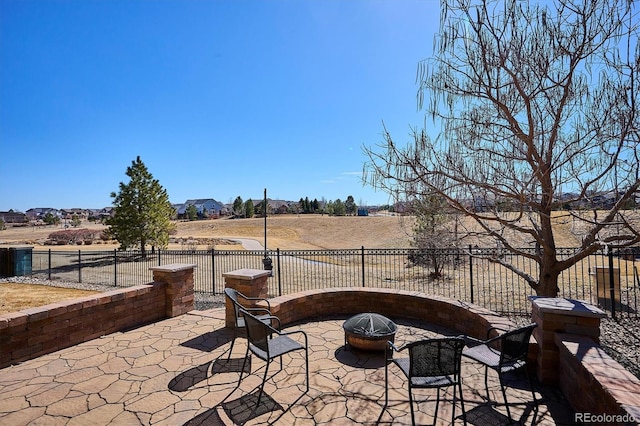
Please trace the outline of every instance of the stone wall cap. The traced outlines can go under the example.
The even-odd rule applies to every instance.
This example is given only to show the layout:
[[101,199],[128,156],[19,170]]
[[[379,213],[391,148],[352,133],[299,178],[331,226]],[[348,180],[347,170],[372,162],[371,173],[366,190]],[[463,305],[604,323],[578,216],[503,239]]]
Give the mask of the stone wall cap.
[[267,270],[255,269],[243,268],[245,269],[240,269],[228,272],[222,274],[225,279],[226,277],[244,280],[253,280],[265,276],[270,276],[272,271]]
[[160,266],[150,267],[149,270],[154,271],[177,272],[184,270],[197,268],[197,264],[191,264],[175,263],[173,264],[169,264]]
[[558,314],[585,317],[602,318],[608,316],[605,312],[597,307],[583,301],[564,298],[558,298],[535,296],[530,296],[529,298],[533,305],[537,306],[540,312],[547,313],[554,313]]

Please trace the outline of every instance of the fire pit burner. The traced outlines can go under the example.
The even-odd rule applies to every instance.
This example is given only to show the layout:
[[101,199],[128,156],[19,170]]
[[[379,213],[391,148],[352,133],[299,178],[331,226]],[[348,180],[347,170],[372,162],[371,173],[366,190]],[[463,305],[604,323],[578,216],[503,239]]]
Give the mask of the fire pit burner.
[[387,340],[393,342],[397,328],[395,323],[389,319],[379,314],[373,313],[360,313],[346,320],[343,326],[345,333],[345,346],[348,345],[358,349],[370,351],[381,351],[385,350]]

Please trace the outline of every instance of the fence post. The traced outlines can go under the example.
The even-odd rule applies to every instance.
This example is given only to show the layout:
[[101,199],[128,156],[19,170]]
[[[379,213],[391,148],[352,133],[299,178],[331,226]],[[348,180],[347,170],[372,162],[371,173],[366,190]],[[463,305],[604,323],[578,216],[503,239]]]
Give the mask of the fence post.
[[611,313],[614,320],[616,319],[616,315],[615,311],[616,309],[615,305],[616,303],[615,294],[614,271],[613,254],[613,250],[609,247],[608,254],[609,276],[609,286],[611,306]]
[[82,271],[81,254],[81,250],[78,250],[78,278],[79,276],[78,282],[81,283],[82,283]]
[[158,266],[161,266],[161,249],[158,249]]
[[362,282],[362,286],[365,287],[366,287],[365,278],[365,261],[364,246],[361,246],[361,262]]
[[280,249],[276,247],[276,261],[277,269],[276,274],[277,272],[278,290],[278,295],[281,296],[282,294],[282,285],[281,270],[281,266]]
[[471,303],[475,303],[474,300],[474,292],[473,277],[474,279],[473,270],[473,264],[472,247],[473,246],[469,245],[469,271],[470,291],[470,295]]
[[211,260],[212,280],[212,294],[216,294],[215,287],[215,261],[215,247],[212,247],[211,252]]
[[51,280],[52,259],[51,253],[51,249],[49,249],[48,252],[48,279]]
[[114,249],[114,287],[117,287],[117,249]]

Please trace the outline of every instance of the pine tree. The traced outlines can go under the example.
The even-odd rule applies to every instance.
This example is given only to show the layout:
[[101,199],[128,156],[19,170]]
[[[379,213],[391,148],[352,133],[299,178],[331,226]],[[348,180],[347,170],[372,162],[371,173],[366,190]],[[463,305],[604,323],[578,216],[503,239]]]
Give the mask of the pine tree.
[[166,191],[152,175],[138,156],[127,169],[126,174],[130,179],[129,183],[120,183],[119,193],[110,193],[113,199],[114,215],[106,220],[106,224],[110,227],[109,231],[120,244],[120,249],[124,250],[131,248],[139,247],[144,258],[146,254],[146,246],[164,248],[168,245],[169,237],[176,227],[171,221],[174,211]]

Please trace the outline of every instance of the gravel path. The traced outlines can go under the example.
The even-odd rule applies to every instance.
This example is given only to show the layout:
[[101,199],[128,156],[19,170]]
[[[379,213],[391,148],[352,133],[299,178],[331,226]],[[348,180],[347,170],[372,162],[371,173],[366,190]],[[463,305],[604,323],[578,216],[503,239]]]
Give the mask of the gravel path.
[[[619,362],[629,371],[640,379],[640,316],[619,315],[615,320],[610,317],[604,318],[601,323],[601,345],[607,353]],[[115,287],[100,285],[71,282],[53,281],[32,276],[30,277],[20,277],[0,278],[0,282],[27,283],[100,291],[110,291]],[[195,310],[203,310],[224,307],[224,296],[207,294],[195,292]],[[529,317],[512,317],[511,319],[518,324],[529,323]]]

